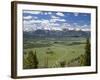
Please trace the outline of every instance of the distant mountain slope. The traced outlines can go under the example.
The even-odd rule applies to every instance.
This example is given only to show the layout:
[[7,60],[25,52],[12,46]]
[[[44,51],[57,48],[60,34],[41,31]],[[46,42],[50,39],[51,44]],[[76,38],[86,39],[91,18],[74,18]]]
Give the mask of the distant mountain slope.
[[33,38],[36,37],[90,37],[90,31],[84,31],[78,30],[80,31],[72,30],[61,31],[59,30],[43,30],[39,29],[35,31],[27,31],[29,32],[24,31],[23,34],[24,38],[33,37]]

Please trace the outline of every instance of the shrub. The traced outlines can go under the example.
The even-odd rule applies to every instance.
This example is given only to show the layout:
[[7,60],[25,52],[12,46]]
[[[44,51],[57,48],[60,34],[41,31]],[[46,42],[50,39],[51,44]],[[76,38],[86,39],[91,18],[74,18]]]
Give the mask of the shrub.
[[66,61],[61,61],[60,64],[61,67],[65,67],[66,65]]

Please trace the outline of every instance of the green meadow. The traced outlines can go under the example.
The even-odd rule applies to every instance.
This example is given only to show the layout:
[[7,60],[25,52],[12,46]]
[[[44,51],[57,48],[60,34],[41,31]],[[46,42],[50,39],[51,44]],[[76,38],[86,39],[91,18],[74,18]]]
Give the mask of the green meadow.
[[[38,68],[48,68],[67,67],[72,66],[70,67],[77,66],[82,66],[82,64],[80,60],[81,60],[81,56],[85,54],[86,38],[80,37],[71,37],[67,38],[59,38],[61,39],[55,38],[43,38],[45,39],[41,38],[37,39],[32,38],[28,39],[24,39],[24,46],[23,44],[24,50],[24,58],[22,59],[26,60],[28,56],[28,54],[30,51],[34,51],[32,52],[35,53],[38,61]],[[25,62],[24,62],[23,67],[24,69],[28,69],[27,65],[26,67],[27,63]]]

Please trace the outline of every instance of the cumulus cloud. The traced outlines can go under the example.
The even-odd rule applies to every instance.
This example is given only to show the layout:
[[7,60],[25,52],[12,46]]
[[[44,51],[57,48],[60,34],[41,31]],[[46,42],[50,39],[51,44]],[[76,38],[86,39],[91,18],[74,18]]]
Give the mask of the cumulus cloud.
[[67,28],[72,27],[72,25],[66,22],[67,23],[64,23],[62,24],[63,28]]
[[38,17],[34,16],[35,17],[31,17],[34,19],[38,19]]
[[39,14],[43,12],[39,11],[35,11],[29,10],[31,11],[23,11],[23,13],[35,14]]
[[22,18],[27,20],[32,19],[32,16],[25,16]]
[[[76,16],[80,17],[79,13],[75,12],[70,14],[71,13],[66,13],[66,14],[62,12],[56,12],[52,13],[54,12],[40,11],[25,11],[23,12],[28,15],[23,16],[24,29],[23,27],[24,31],[30,31],[40,29],[55,30],[62,30],[66,28],[67,29],[72,30],[76,30],[74,29],[79,30],[79,29],[84,30],[90,30],[90,25],[87,25],[87,22],[86,24],[81,22],[80,20],[77,24],[77,21],[73,22],[75,21],[70,22],[72,21],[68,21],[70,20],[66,18],[65,20],[64,16],[71,16],[71,18],[75,17]],[[27,14],[28,13],[30,14]],[[35,14],[37,15],[34,15]]]
[[60,19],[57,21],[66,22],[66,20],[64,19]]
[[[36,30],[36,29],[47,29],[47,30],[52,30],[52,29],[55,29],[56,30],[56,27],[59,27],[60,30],[60,27],[59,26],[61,25],[58,23],[49,22],[49,20],[30,20],[30,21],[24,21],[24,31],[31,31],[31,30]],[[58,28],[57,29],[58,29]]]
[[43,21],[39,20],[33,20],[35,19],[31,20],[30,19],[29,23],[41,23]]
[[24,25],[29,25],[30,23],[30,21],[24,20],[23,21]]
[[46,15],[48,15],[48,13],[46,12],[43,13]]
[[90,25],[85,24],[81,27],[85,28],[90,27]]
[[58,19],[60,18],[56,16],[51,16],[51,18]]
[[[65,20],[63,19],[57,19],[45,20],[46,19],[39,20],[35,20],[34,19],[27,21],[28,20],[24,20],[24,31],[29,31],[38,29],[42,29],[53,30],[62,30],[62,28],[70,26],[69,25],[68,23],[61,23],[63,24],[56,23],[56,21],[60,21],[65,22]],[[29,29],[28,30],[28,28],[29,28]]]
[[59,24],[57,23],[52,23],[49,25],[54,26],[59,26]]
[[64,14],[60,12],[57,12],[56,15],[60,16],[64,16]]
[[41,20],[42,22],[40,23],[45,23],[43,24],[48,23],[49,23],[49,20],[46,20],[45,19]]
[[59,21],[62,22],[66,22],[66,20],[64,19],[50,19],[50,22],[55,22]]
[[51,12],[41,12],[41,14],[47,15],[51,15],[53,13]]

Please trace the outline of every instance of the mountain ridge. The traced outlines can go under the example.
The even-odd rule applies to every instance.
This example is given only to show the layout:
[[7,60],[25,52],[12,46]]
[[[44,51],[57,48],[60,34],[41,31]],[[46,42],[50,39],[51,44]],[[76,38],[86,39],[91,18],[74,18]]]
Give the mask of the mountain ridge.
[[76,30],[61,30],[63,31],[59,30],[48,30],[38,29],[34,31],[23,31],[23,36],[26,37],[90,37],[90,31]]

